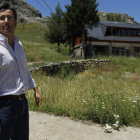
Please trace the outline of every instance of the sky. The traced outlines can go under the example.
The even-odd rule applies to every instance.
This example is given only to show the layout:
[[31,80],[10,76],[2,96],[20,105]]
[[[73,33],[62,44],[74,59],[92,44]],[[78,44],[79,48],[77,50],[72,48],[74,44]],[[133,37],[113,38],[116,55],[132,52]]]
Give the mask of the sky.
[[[99,3],[98,8],[97,6],[98,11],[112,12],[117,13],[127,14],[129,16],[133,16],[135,21],[139,22],[140,24],[140,0],[96,0],[96,3]],[[26,0],[24,1],[28,3],[32,6],[37,10],[39,10],[42,15],[42,17],[49,16],[51,11],[54,13],[55,13],[55,8],[59,1],[62,11],[66,11],[65,6],[66,5],[71,5],[71,0]]]

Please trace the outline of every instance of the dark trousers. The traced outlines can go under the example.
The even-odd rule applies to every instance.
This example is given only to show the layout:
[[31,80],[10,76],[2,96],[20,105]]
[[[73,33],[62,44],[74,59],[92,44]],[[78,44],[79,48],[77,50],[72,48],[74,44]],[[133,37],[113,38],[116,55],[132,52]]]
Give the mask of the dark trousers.
[[0,140],[29,140],[29,115],[28,106],[28,102],[26,98],[26,97],[21,100],[17,100],[1,101],[0,99],[0,119],[1,129]]

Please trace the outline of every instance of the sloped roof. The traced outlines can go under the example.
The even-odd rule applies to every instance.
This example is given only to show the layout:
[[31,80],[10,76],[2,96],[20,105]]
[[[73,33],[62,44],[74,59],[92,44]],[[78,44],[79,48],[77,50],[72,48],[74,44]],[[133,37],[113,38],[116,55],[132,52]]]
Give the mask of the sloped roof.
[[122,27],[125,28],[123,27],[127,28],[131,28],[140,29],[140,25],[138,24],[130,24],[122,22],[112,21],[99,21],[101,22],[98,24],[102,24],[106,26],[115,27]]
[[121,41],[129,41],[136,42],[140,42],[140,37],[131,37],[115,36],[105,36],[106,31],[107,27],[116,27],[125,28],[140,29],[140,25],[134,24],[128,24],[123,22],[109,21],[100,21],[98,27],[96,27],[91,30],[92,29],[87,29],[87,35],[90,39],[103,40],[110,41],[108,40]]

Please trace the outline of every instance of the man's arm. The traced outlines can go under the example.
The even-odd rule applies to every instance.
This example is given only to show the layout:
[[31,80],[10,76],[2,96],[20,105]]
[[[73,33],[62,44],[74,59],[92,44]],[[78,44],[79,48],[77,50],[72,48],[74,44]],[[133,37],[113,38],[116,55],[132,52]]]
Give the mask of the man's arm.
[[35,98],[35,102],[36,106],[40,106],[42,102],[42,99],[40,94],[36,86],[34,89],[33,87],[34,92],[35,92],[34,96]]
[[31,75],[28,67],[27,62],[24,51],[23,46],[20,41],[21,49],[22,49],[21,52],[25,55],[23,55],[26,63],[25,64],[27,70],[28,80],[29,87],[28,90],[31,89],[33,89],[35,93],[34,95],[35,99],[35,102],[36,106],[40,106],[42,102],[42,99],[40,94],[37,88],[36,89],[36,85]]

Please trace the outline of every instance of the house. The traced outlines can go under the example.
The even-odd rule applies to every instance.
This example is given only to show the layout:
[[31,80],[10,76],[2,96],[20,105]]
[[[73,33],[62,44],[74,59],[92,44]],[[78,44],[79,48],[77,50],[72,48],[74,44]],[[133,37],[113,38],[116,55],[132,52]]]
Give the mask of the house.
[[136,24],[128,24],[123,22],[109,21],[100,21],[98,27],[94,27],[91,31],[91,29],[87,29],[86,32],[86,45],[85,49],[82,49],[82,38],[77,38],[75,44],[74,49],[74,53],[76,57],[82,57],[89,58],[93,56],[93,55],[97,55],[100,54],[109,56],[118,55],[135,57],[140,56],[140,25]]

